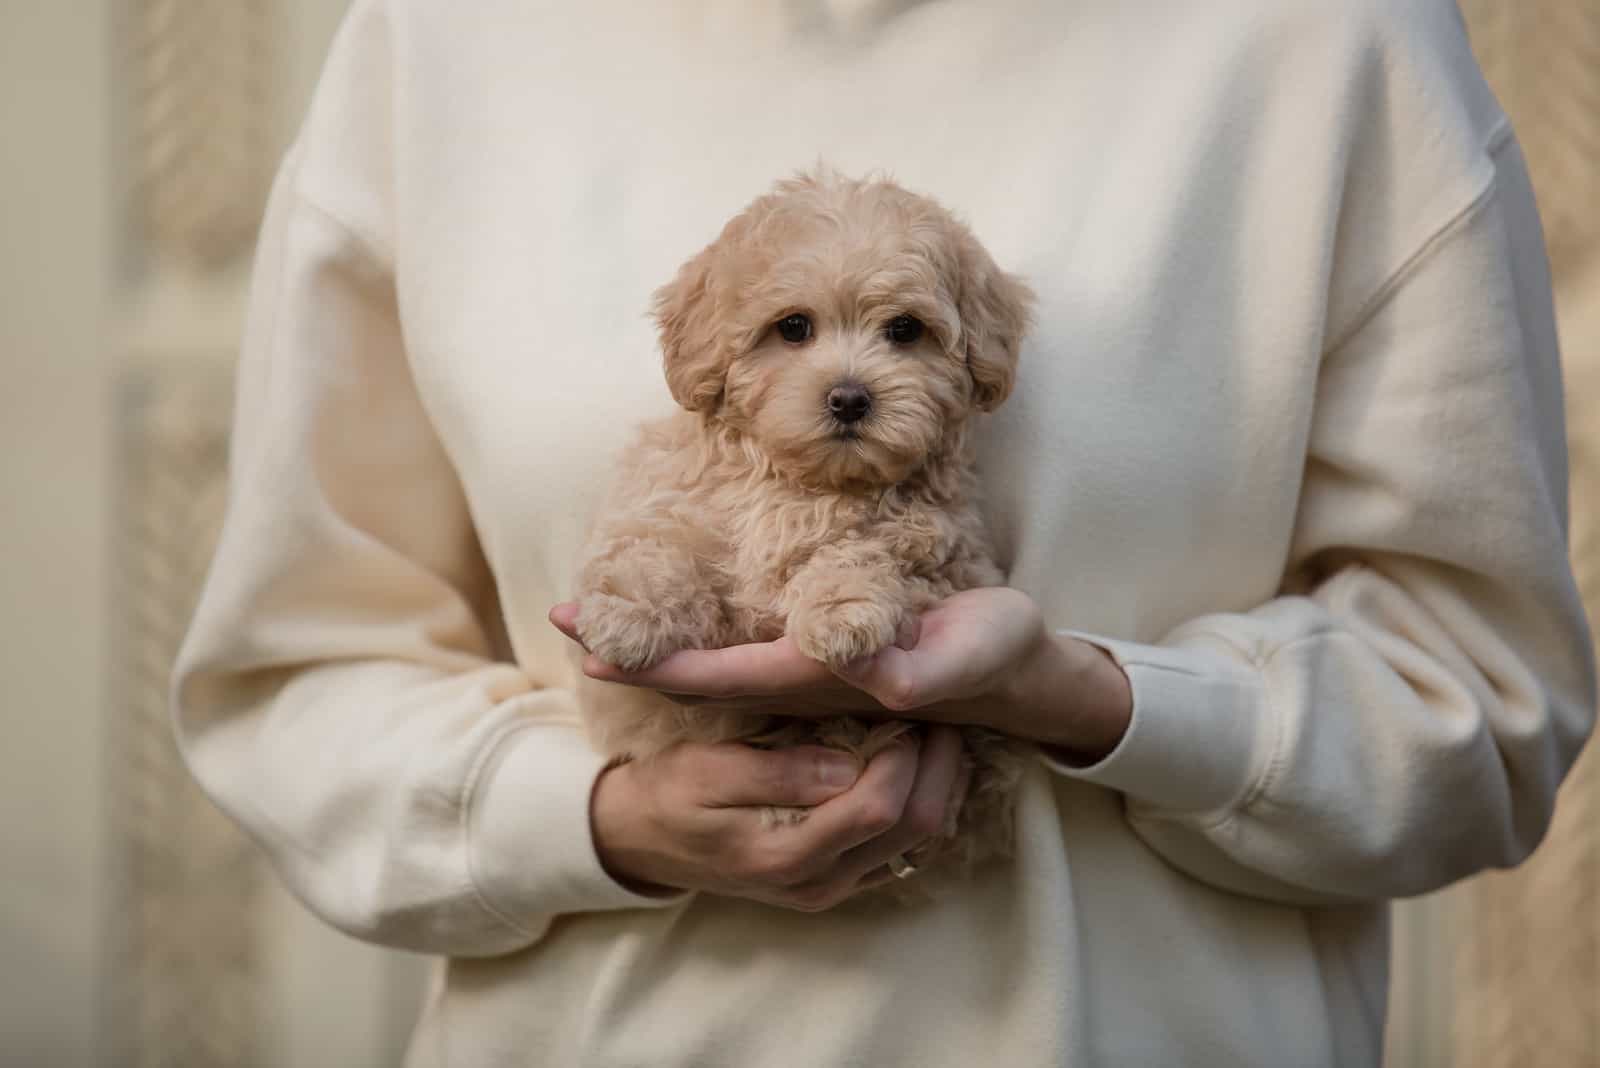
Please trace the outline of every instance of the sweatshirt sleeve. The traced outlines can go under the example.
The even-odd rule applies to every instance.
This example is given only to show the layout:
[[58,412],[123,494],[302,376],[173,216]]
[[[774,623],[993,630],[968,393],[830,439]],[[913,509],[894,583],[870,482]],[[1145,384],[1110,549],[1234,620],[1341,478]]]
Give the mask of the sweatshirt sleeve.
[[1132,825],[1145,842],[1178,868],[1221,889],[1300,905],[1417,895],[1483,869],[1519,863],[1542,839],[1559,785],[1593,724],[1595,684],[1590,636],[1568,562],[1564,414],[1549,280],[1531,191],[1516,143],[1506,136],[1495,151],[1493,176],[1481,193],[1405,265],[1322,361],[1285,594],[1252,612],[1195,618],[1153,645],[1080,635],[1111,652],[1131,681],[1134,703],[1131,725],[1116,750],[1089,768],[1050,762],[1058,773],[1120,790]]
[[358,2],[336,45],[310,121],[275,185],[261,239],[239,372],[229,498],[220,544],[176,668],[173,711],[181,750],[202,788],[261,844],[291,888],[320,916],[359,938],[446,956],[496,954],[527,946],[561,913],[671,904],[631,893],[604,873],[590,839],[588,799],[602,762],[580,735],[572,692],[538,688],[520,668],[497,658],[498,603],[460,485],[409,372],[389,250],[376,221],[358,227],[306,192],[309,171],[360,219],[383,220],[382,66],[388,36],[378,5]]

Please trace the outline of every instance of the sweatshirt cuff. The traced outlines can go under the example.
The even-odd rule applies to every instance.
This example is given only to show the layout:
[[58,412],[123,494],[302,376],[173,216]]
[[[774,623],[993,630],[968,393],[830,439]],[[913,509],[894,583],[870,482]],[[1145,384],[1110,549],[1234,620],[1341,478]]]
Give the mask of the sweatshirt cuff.
[[1105,649],[1129,677],[1134,709],[1126,733],[1112,752],[1096,763],[1078,767],[1042,753],[1045,764],[1061,775],[1114,789],[1150,808],[1185,814],[1232,811],[1250,802],[1266,771],[1268,724],[1262,679],[1255,666],[1227,653],[1194,646],[1177,647],[1146,645],[1073,632],[1061,632]]
[[501,739],[480,773],[475,801],[468,815],[468,844],[473,882],[482,901],[505,921],[528,932],[541,930],[550,917],[567,913],[671,906],[688,897],[688,893],[648,897],[630,890],[613,879],[601,865],[592,837],[589,803],[596,779],[609,762],[589,746],[578,727],[560,723],[539,723],[516,728]]

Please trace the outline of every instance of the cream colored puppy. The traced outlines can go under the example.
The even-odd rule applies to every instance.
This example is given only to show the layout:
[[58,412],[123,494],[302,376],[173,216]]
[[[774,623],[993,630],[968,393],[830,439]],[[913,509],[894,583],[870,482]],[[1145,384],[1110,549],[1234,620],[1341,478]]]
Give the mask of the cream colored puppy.
[[[644,430],[623,456],[616,486],[589,543],[578,581],[578,632],[590,652],[625,670],[645,669],[675,651],[774,640],[787,633],[803,653],[836,669],[886,648],[906,620],[956,591],[1003,582],[978,510],[970,436],[973,418],[1002,404],[1011,389],[1033,298],[1023,281],[999,269],[970,231],[941,206],[885,180],[858,181],[825,174],[784,181],[739,214],[655,296],[666,377],[681,412]],[[593,682],[582,701],[592,737],[606,754],[644,759],[677,742],[745,740],[770,747],[820,741],[868,756],[907,726],[839,716],[816,721],[684,705],[647,691]],[[958,823],[918,858],[954,852],[967,864],[1009,850],[1010,796],[1021,766],[1011,744],[989,731],[965,731],[973,777]]]

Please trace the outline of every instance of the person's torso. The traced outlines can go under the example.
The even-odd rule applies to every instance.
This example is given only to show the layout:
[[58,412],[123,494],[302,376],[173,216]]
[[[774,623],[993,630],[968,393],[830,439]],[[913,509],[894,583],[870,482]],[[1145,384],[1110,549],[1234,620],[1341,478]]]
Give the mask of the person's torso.
[[[1040,297],[1014,396],[980,429],[981,492],[1001,564],[1055,626],[1151,642],[1198,614],[1250,609],[1278,593],[1291,540],[1320,357],[1359,313],[1362,259],[1386,269],[1410,231],[1391,225],[1393,249],[1347,240],[1369,32],[1324,4],[1089,4],[1044,2],[549,4],[407,5],[397,27],[395,254],[404,337],[421,396],[459,473],[497,583],[512,651],[536,683],[568,684],[572,662],[544,616],[563,597],[615,454],[640,422],[671,411],[648,309],[651,292],[772,181],[823,162],[851,175],[882,171],[961,214],[1003,268],[1023,275]],[[429,1064],[437,1043],[479,1045],[442,1062],[612,1065],[1075,1064],[1320,1064],[1375,1055],[1384,952],[1381,909],[1328,918],[1213,891],[1167,866],[1128,829],[1117,796],[1033,771],[1024,785],[1017,863],[938,903],[897,912],[803,916],[706,898],[667,912],[565,917],[531,950],[494,962],[457,962],[414,1055]]]

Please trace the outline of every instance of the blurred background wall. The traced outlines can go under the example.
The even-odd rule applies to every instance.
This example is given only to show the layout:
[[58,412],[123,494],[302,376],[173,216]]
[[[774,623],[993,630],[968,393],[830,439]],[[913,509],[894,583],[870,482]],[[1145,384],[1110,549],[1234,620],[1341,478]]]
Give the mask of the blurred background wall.
[[206,559],[217,516],[233,362],[253,235],[266,184],[303,111],[344,0],[0,0],[0,502],[0,937],[0,1065],[376,1065],[397,1063],[420,990],[418,961],[363,946],[322,928],[280,890],[249,848],[183,779],[165,729],[164,676]]
[[[0,0],[0,516],[0,1035],[0,1065],[383,1065],[397,1062],[419,998],[423,962],[363,946],[321,927],[279,889],[250,847],[199,798],[178,767],[165,726],[165,674],[207,559],[220,504],[233,361],[254,227],[267,180],[302,111],[345,0]],[[1397,909],[1391,1065],[1600,1065],[1600,787],[1590,754],[1563,794],[1555,831],[1532,863],[1516,873],[1492,875]],[[1600,0],[1466,0],[1475,43],[1527,146],[1550,235],[1568,370],[1575,556],[1592,612],[1600,606],[1600,67]]]

